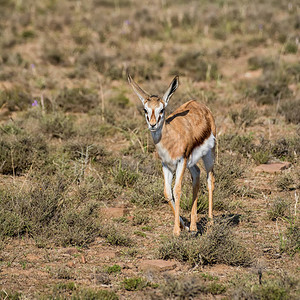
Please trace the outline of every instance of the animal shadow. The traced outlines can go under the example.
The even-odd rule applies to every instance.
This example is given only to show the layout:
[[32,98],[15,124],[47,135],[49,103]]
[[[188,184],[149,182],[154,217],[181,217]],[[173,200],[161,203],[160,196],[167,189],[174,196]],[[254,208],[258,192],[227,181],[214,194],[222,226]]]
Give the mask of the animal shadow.
[[[225,224],[233,227],[238,225],[242,216],[241,214],[223,214],[215,217],[214,216],[213,222],[214,220],[214,225],[219,224]],[[209,221],[207,217],[202,217],[197,224],[197,232],[195,233],[193,232],[192,234],[196,236],[201,235],[207,231],[209,225]],[[190,226],[190,222],[185,218],[183,218],[184,221],[187,226]]]

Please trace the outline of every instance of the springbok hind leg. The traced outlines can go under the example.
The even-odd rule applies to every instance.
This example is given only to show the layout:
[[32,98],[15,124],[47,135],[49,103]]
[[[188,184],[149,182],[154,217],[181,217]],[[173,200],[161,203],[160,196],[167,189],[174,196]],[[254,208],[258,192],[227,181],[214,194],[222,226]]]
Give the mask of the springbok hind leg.
[[197,198],[200,185],[200,169],[196,166],[198,165],[195,165],[191,167],[190,166],[189,170],[191,174],[192,178],[193,190],[193,200],[192,205],[191,216],[190,231],[195,232],[197,231],[197,224],[196,226],[197,218]]
[[208,215],[210,224],[214,223],[213,222],[213,193],[215,180],[214,175],[213,169],[214,163],[215,158],[214,149],[211,149],[203,158],[203,160],[207,174],[207,185],[209,197],[209,204]]

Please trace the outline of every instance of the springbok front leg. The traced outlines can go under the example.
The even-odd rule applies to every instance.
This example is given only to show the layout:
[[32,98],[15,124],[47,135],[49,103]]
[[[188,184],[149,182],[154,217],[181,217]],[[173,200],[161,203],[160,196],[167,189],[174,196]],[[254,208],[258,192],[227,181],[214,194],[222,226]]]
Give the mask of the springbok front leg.
[[[171,208],[174,215],[175,217],[175,204],[173,196],[172,189],[173,172],[164,164],[162,164],[163,168],[164,180],[164,193],[165,197],[169,204]],[[180,226],[184,229],[188,229],[185,225],[185,224],[182,218],[180,216],[179,218]]]
[[209,205],[208,216],[211,224],[213,221],[213,213],[212,215],[213,207],[213,194],[215,178],[214,177],[213,167],[215,158],[214,149],[214,148],[208,152],[203,158],[203,160],[207,174],[207,185],[209,197]]
[[187,164],[187,162],[186,158],[181,158],[177,164],[176,172],[176,176],[174,188],[174,192],[173,192],[175,199],[175,218],[173,234],[176,236],[180,236],[180,224],[179,220],[180,216],[180,205],[181,189],[184,172]]
[[191,216],[190,231],[195,232],[197,231],[197,224],[196,226],[197,218],[197,199],[198,193],[200,186],[200,170],[197,165],[195,165],[191,167],[188,167],[192,177],[193,191],[193,200],[192,205]]

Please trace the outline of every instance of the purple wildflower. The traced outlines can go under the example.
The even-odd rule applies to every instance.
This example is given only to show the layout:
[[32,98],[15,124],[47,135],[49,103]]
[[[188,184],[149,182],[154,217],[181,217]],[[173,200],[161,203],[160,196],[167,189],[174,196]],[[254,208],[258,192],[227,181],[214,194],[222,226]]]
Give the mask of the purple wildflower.
[[38,104],[37,100],[34,100],[33,104],[32,102],[32,107],[37,106],[38,106]]

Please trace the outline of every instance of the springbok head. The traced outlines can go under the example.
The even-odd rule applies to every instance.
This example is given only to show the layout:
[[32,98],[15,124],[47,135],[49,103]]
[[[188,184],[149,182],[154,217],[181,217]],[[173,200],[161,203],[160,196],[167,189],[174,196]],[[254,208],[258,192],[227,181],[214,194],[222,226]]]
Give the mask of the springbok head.
[[128,80],[134,91],[143,104],[145,115],[146,121],[148,125],[149,130],[153,132],[158,130],[162,128],[165,118],[165,109],[172,95],[173,95],[179,84],[179,79],[177,75],[173,80],[165,93],[162,98],[156,95],[151,95],[143,90],[132,78],[128,73]]

